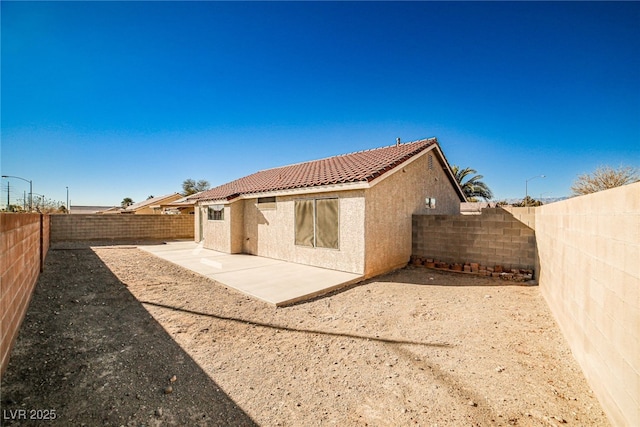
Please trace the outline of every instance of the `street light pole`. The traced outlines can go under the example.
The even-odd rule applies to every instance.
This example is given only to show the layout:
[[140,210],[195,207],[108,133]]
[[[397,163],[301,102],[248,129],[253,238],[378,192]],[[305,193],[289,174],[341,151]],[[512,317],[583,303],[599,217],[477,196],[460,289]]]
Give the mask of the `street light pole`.
[[547,176],[543,175],[537,175],[526,180],[525,185],[525,198],[524,202],[526,208],[527,205],[528,199],[528,182],[531,180],[538,178],[544,178]]
[[66,189],[67,201],[67,214],[70,214],[69,197],[69,188],[67,185]]
[[33,207],[32,204],[32,199],[33,195],[32,188],[32,181],[27,179],[16,176],[2,175],[2,178],[14,178],[22,180],[29,183],[30,187],[30,195],[29,202],[30,210],[31,212]]

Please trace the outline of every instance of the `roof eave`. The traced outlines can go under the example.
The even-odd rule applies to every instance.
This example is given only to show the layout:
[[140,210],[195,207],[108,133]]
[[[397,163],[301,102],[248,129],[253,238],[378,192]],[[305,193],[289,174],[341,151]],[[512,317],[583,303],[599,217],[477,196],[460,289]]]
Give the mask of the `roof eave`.
[[242,194],[230,196],[226,198],[216,199],[202,199],[198,200],[198,203],[214,204],[219,203],[232,203],[239,200],[252,199],[263,197],[303,195],[319,193],[324,193],[340,191],[357,190],[370,188],[370,182],[362,181],[355,182],[332,184],[284,189]]

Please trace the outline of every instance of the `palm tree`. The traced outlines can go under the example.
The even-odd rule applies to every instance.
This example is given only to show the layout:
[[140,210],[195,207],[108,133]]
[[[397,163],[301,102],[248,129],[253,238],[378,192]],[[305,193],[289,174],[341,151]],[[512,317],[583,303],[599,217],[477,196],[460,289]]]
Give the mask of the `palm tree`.
[[470,175],[478,174],[476,170],[469,168],[460,169],[459,167],[455,165],[451,167],[454,174],[468,201],[473,202],[477,202],[479,197],[485,200],[489,200],[493,198],[492,192],[488,186],[480,180],[484,177],[481,175],[477,175],[466,178]]
[[125,197],[121,203],[121,207],[124,208],[126,208],[134,203],[132,199],[128,197]]

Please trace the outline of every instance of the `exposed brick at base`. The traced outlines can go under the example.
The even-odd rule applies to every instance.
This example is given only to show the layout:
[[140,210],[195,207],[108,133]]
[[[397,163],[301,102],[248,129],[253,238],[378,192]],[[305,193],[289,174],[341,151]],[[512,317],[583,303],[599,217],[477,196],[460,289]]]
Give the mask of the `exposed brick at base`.
[[510,274],[512,270],[536,270],[537,258],[535,233],[526,215],[533,216],[527,211],[534,208],[514,208],[512,212],[499,207],[483,209],[481,215],[414,215],[412,226],[412,254],[414,258],[438,260],[451,266],[459,263],[461,268],[446,268],[455,271],[482,274],[495,273],[487,268],[501,266],[506,270],[502,273]]
[[435,269],[485,276],[498,277],[504,280],[518,282],[525,282],[533,279],[533,269],[528,269],[512,268],[507,270],[502,266],[498,265],[490,266],[485,266],[478,263],[454,263],[450,264],[431,258],[425,258],[412,256],[410,262],[411,265]]

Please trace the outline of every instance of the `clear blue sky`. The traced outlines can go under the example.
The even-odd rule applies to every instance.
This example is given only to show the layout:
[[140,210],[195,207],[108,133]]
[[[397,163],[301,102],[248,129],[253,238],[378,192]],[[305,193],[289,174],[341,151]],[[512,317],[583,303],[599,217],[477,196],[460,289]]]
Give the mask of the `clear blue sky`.
[[[148,196],[179,192],[184,178],[207,179],[213,187],[258,170],[393,144],[398,136],[405,142],[437,135],[450,164],[477,168],[498,199],[524,196],[526,179],[545,173],[548,178],[529,181],[529,193],[535,197],[565,197],[574,178],[603,164],[640,166],[640,3],[636,2],[490,2],[342,2],[1,2],[1,174],[33,179],[33,191],[64,202],[68,185],[72,205],[119,205],[125,196],[141,202]],[[28,191],[27,183],[11,179],[11,188]]]

